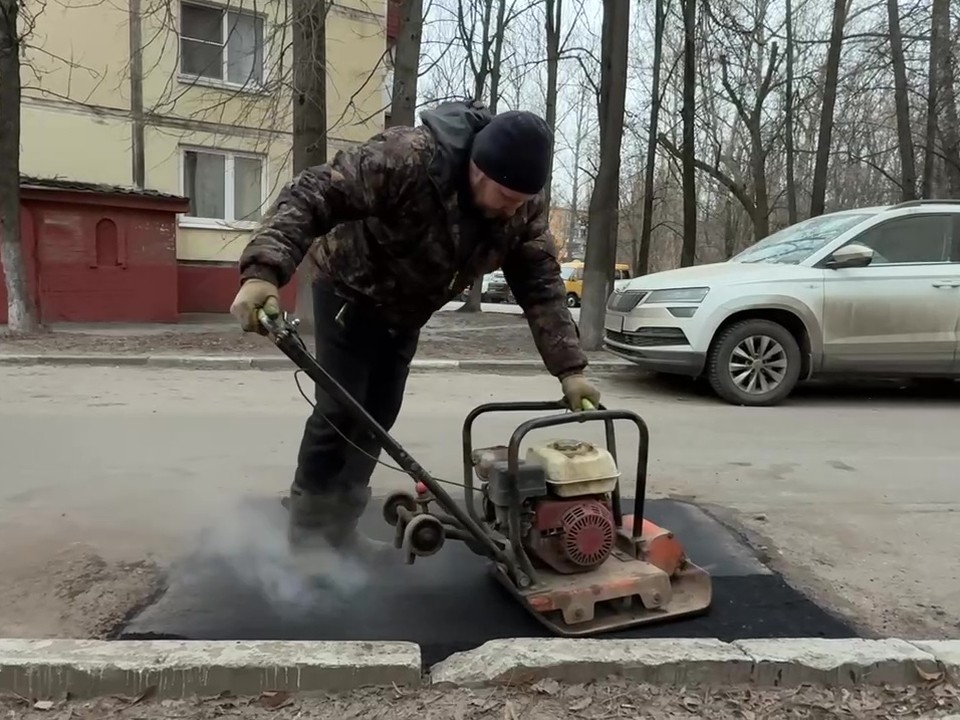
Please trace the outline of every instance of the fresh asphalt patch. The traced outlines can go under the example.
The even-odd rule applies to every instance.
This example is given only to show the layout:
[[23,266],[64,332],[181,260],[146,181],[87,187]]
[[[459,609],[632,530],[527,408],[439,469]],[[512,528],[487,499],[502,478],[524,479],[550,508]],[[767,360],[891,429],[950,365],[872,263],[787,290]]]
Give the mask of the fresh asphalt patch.
[[[285,512],[276,499],[244,502],[198,538],[197,550],[170,568],[167,592],[128,623],[117,639],[176,638],[199,640],[322,640],[410,641],[420,644],[425,664],[433,664],[453,653],[477,647],[488,640],[517,637],[544,637],[550,634],[489,575],[486,562],[458,542],[448,541],[438,554],[405,565],[398,550],[397,566],[371,574],[362,568],[346,565],[332,555],[323,562],[324,579],[308,581],[286,552]],[[786,584],[783,578],[762,564],[732,532],[693,505],[669,500],[648,501],[645,515],[659,525],[671,529],[684,544],[691,560],[710,571],[714,584],[713,605],[706,614],[602,636],[612,638],[679,637],[710,637],[728,641],[747,638],[807,637],[858,637],[853,629]],[[372,503],[362,522],[365,531],[375,538],[392,542],[393,529],[382,520],[379,503]]]

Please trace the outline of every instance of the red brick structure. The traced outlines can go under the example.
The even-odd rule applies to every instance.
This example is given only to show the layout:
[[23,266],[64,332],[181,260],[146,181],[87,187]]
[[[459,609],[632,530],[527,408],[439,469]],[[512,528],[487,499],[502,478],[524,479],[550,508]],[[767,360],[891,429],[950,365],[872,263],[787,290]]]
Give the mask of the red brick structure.
[[[177,215],[190,209],[186,198],[152,191],[59,180],[24,179],[21,184],[21,235],[28,288],[42,323],[73,322],[176,322],[183,313],[227,313],[240,283],[237,263],[178,261],[176,255]],[[296,278],[280,290],[283,307],[292,312],[296,299]],[[7,322],[7,299],[3,269],[0,265],[0,325]]]
[[396,40],[399,33],[401,18],[401,14],[402,0],[388,0],[387,7],[386,36],[388,46],[392,46]]
[[[177,273],[177,287],[178,307],[180,313],[227,313],[240,285],[239,267],[236,262],[214,262],[181,260],[178,264]],[[296,306],[297,276],[280,289],[280,298],[283,309],[291,313]],[[302,267],[308,272],[309,264],[305,263]]]
[[[43,323],[66,322],[175,322],[178,317],[177,267],[176,248],[177,214],[189,210],[188,199],[172,195],[78,182],[23,178],[21,185],[21,234],[28,288]],[[0,267],[0,324],[7,321],[7,296]]]

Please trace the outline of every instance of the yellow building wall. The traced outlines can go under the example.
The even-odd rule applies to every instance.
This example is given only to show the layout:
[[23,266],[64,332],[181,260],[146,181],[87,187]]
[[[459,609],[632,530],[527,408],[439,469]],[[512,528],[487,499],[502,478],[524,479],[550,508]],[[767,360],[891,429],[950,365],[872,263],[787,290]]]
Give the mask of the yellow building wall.
[[[231,0],[229,8],[261,14],[265,19],[265,93],[251,87],[241,88],[212,81],[181,76],[179,69],[179,39],[176,32],[179,22],[179,4],[172,5],[169,14],[155,13],[144,18],[143,36],[158,39],[144,48],[143,65],[153,70],[144,73],[144,106],[147,113],[173,119],[251,129],[268,128],[289,133],[292,128],[292,108],[288,88],[291,81],[291,31],[287,10],[278,3],[265,4],[260,0]],[[336,4],[332,6],[327,17],[327,99],[328,131],[331,137],[355,140],[366,139],[375,129],[367,118],[373,117],[377,128],[382,125],[383,85],[384,71],[382,67],[371,73],[380,64],[385,48],[385,15],[374,15],[371,9],[361,11]]]
[[47,178],[60,178],[115,185],[130,185],[132,169],[130,152],[131,142],[131,124],[123,116],[100,116],[68,110],[62,106],[52,107],[23,104],[21,115],[21,173],[29,176]]
[[61,0],[61,2],[31,2],[35,22],[26,41],[26,51],[21,63],[21,76],[24,100],[41,99],[58,103],[66,101],[80,109],[107,108],[130,110],[129,79],[129,30],[126,2],[84,2],[80,0]]
[[[132,184],[132,125],[129,107],[129,29],[126,3],[85,3],[69,0],[48,4],[38,20],[29,44],[44,51],[28,50],[22,79],[24,84],[21,167],[24,174],[127,186]],[[194,80],[182,81],[179,72],[179,3],[166,0],[142,0],[143,90],[147,126],[145,130],[145,187],[163,192],[182,193],[182,145],[265,155],[268,205],[291,176],[292,108],[289,92],[278,92],[282,82],[289,82],[290,59],[289,12],[286,3],[257,0],[230,0],[229,7],[255,9],[266,15],[267,92],[253,93],[231,88],[200,86]],[[365,140],[382,128],[385,99],[383,56],[385,49],[385,0],[337,0],[327,15],[327,112],[330,155],[346,144]],[[246,242],[249,230],[201,227],[189,218],[182,218],[178,234],[178,257],[185,260],[235,262]]]

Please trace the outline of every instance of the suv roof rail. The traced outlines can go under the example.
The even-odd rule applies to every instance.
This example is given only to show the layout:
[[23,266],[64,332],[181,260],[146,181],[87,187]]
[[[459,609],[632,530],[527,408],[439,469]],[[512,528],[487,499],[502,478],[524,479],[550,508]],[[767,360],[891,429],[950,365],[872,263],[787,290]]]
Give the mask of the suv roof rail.
[[933,204],[960,205],[960,199],[919,199],[898,203],[900,204],[893,205],[891,209],[896,209],[912,207]]

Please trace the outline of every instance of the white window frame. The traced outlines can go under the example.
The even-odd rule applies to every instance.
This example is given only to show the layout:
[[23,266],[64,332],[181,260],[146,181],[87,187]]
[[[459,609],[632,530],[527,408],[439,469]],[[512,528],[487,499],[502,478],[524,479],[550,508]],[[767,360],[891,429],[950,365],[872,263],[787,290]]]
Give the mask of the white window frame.
[[261,215],[266,212],[270,196],[268,190],[268,157],[263,154],[191,145],[179,145],[179,183],[181,196],[186,197],[185,168],[185,156],[187,152],[196,152],[224,156],[224,210],[228,218],[208,218],[191,216],[184,213],[177,214],[179,227],[187,228],[229,230],[250,230],[258,227],[259,221],[237,220],[233,219],[235,214],[235,158],[242,158],[259,160],[261,164]]
[[[262,95],[267,92],[269,81],[270,54],[271,45],[268,38],[269,28],[267,16],[263,13],[201,0],[178,0],[178,22],[177,43],[178,63],[177,70],[179,83],[185,84],[227,89]],[[222,51],[222,78],[218,79],[182,72],[183,9],[184,4],[218,11],[222,13],[221,23]],[[228,65],[227,40],[229,36],[229,13],[257,17],[263,22],[262,73],[262,84],[253,79],[243,83],[231,82],[228,78]]]

